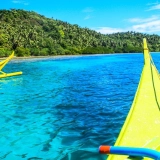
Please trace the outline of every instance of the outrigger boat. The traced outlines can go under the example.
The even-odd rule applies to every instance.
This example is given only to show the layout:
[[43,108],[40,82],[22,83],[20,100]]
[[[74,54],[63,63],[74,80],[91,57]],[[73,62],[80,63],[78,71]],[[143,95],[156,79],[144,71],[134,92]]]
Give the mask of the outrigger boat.
[[3,78],[11,76],[21,75],[23,73],[21,72],[6,73],[2,71],[2,70],[7,63],[12,59],[14,55],[14,50],[11,55],[7,58],[4,60],[0,62],[0,78]]
[[101,153],[108,154],[108,160],[124,160],[128,159],[141,160],[148,160],[153,159],[160,160],[160,103],[160,76],[153,61],[148,49],[146,39],[143,39],[144,51],[144,65],[140,80],[131,108],[123,126],[121,130],[117,140],[114,146],[99,146],[99,152]]

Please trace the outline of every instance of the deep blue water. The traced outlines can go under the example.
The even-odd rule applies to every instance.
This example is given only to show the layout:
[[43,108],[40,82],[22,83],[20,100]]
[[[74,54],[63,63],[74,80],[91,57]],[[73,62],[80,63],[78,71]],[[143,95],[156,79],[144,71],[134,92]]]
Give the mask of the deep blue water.
[[[98,147],[103,144],[110,145],[114,144],[132,103],[139,81],[143,65],[143,54],[116,54],[114,55],[86,56],[70,58],[60,58],[56,59],[52,58],[25,60],[12,60],[3,70],[9,72],[18,71],[22,71],[24,75],[0,79],[0,100],[1,104],[0,121],[0,159],[11,160],[21,160],[25,159],[32,160],[38,159],[51,160],[103,160],[107,157],[98,153]],[[152,54],[156,65],[160,70],[160,54]]]

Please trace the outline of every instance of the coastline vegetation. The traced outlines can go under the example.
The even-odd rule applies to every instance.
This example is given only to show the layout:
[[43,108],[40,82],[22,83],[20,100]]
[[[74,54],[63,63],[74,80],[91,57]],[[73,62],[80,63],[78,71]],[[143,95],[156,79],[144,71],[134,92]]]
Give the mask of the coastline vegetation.
[[150,51],[159,52],[160,50],[160,36],[156,35],[152,35],[133,32],[126,32],[110,34],[102,34],[90,29],[86,28],[82,28],[75,24],[73,25],[63,21],[51,18],[47,18],[39,14],[32,11],[26,11],[19,9],[11,9],[9,10],[0,10],[0,57],[4,57],[9,55],[13,49],[15,50],[15,54],[20,57],[27,56],[39,56],[62,55],[90,54],[124,53],[133,53],[142,52],[142,40],[144,37],[148,40]]

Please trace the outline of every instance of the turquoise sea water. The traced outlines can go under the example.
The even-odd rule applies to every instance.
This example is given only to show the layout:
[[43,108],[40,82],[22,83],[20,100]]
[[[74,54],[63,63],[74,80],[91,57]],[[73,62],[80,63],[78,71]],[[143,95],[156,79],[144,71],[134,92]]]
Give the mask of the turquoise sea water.
[[[0,100],[1,104],[0,121],[0,159],[11,160],[35,160],[39,159],[50,160],[104,160],[107,156],[98,154],[98,147],[103,144],[109,145],[113,145],[116,139],[124,121],[132,103],[136,91],[143,65],[143,54],[118,54],[116,55],[82,56],[67,58],[52,58],[25,60],[15,60],[9,63],[3,70],[8,72],[19,71],[23,71],[23,75],[15,77],[11,77],[4,79],[0,79]],[[158,68],[160,68],[160,54],[153,54],[153,58]]]

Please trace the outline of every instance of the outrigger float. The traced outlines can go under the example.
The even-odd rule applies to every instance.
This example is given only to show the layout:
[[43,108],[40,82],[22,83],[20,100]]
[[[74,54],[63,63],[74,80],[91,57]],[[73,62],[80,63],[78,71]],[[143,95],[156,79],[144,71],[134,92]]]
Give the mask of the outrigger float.
[[144,51],[144,65],[139,84],[131,108],[123,126],[121,130],[117,140],[114,146],[99,146],[99,152],[104,154],[108,154],[108,160],[124,160],[128,159],[137,160],[149,160],[151,159],[160,160],[160,76],[153,61],[148,49],[146,39],[143,39]]
[[6,73],[2,71],[2,70],[7,63],[12,59],[14,55],[14,50],[11,55],[7,58],[4,60],[0,62],[0,78],[5,78],[7,77],[20,75],[22,74],[21,70],[20,72]]

